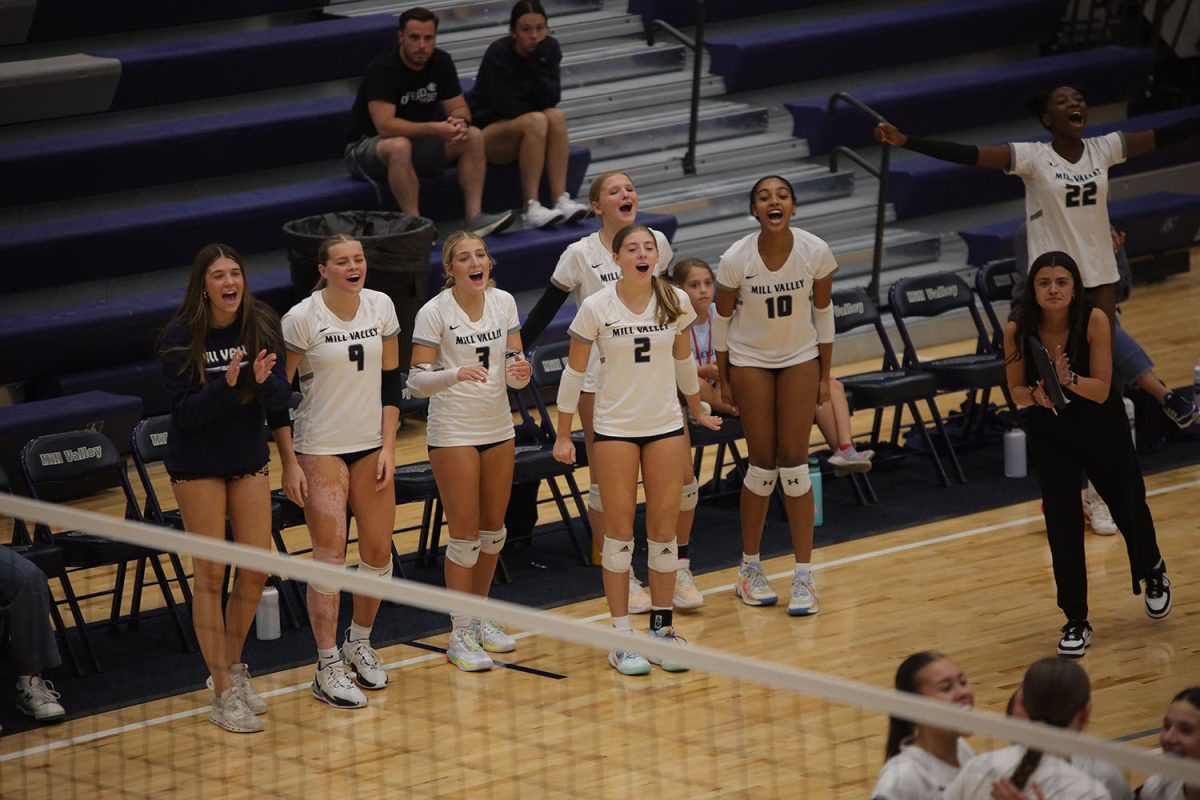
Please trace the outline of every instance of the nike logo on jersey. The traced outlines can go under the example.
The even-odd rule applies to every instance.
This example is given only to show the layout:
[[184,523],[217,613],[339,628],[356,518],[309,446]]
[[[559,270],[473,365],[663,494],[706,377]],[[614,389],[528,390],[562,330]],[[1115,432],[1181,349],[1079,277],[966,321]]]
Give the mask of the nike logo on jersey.
[[323,333],[328,330],[329,330],[329,326],[326,326],[319,329],[318,334]]
[[447,327],[449,327],[449,330],[456,330],[461,325],[451,325]]
[[606,321],[603,323],[605,327],[611,327],[615,325],[619,322],[619,320],[616,320],[612,321]]
[[605,265],[603,264],[593,264],[590,266],[594,269],[600,269]]
[[756,275],[759,273],[755,273],[744,276],[746,280],[751,280],[758,276]]

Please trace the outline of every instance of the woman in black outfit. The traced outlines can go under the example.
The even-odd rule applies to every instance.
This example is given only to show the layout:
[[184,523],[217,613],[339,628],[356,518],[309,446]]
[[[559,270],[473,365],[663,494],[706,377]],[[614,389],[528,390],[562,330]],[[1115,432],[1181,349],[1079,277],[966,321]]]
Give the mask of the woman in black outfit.
[[[226,245],[209,244],[195,258],[182,305],[161,336],[159,349],[166,389],[173,405],[164,462],[188,533],[224,539],[228,517],[236,543],[269,548],[271,515],[266,418],[273,428],[287,427],[290,391],[279,355],[282,339],[276,313],[252,297],[238,253]],[[241,652],[267,576],[239,568],[227,608],[221,609],[225,564],[196,559],[193,614],[197,638],[211,677],[208,684],[214,693],[210,721],[231,732],[246,733],[264,730],[256,714],[266,714],[266,703],[252,690]]]
[[[511,9],[509,34],[493,42],[486,51],[477,73],[475,85],[468,95],[473,123],[483,130],[487,161],[495,165],[518,161],[523,197],[524,224],[531,228],[546,228],[566,221],[577,222],[587,214],[588,207],[572,199],[566,189],[569,146],[566,116],[556,106],[561,98],[560,75],[561,49],[557,41],[547,34],[547,13],[538,0],[519,0]],[[548,209],[538,201],[543,171],[555,206]]]
[[[1005,327],[1005,352],[1008,386],[1017,405],[1032,406],[1027,423],[1029,449],[1044,499],[1044,513],[1060,607],[1067,618],[1057,652],[1063,656],[1080,657],[1090,643],[1092,628],[1088,622],[1087,585],[1082,512],[1078,497],[1079,473],[1084,469],[1109,507],[1125,541],[1132,572],[1134,594],[1144,581],[1146,614],[1155,619],[1165,617],[1171,609],[1170,583],[1156,541],[1155,530],[1120,396],[1112,384],[1111,328],[1103,311],[1089,303],[1075,261],[1064,252],[1047,252],[1033,260],[1017,318]],[[1051,355],[1057,379],[1069,403],[1056,411],[1034,363],[1029,337],[1036,337]]]

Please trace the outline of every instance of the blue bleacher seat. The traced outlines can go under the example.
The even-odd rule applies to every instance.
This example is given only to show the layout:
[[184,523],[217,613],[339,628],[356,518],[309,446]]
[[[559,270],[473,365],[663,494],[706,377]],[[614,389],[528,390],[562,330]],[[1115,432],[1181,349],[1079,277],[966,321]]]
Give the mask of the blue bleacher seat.
[[313,8],[319,5],[311,0],[211,0],[201,3],[175,3],[158,0],[38,0],[27,32],[23,41],[36,42],[114,33]]
[[169,414],[172,409],[165,390],[162,363],[156,359],[72,372],[32,381],[26,388],[26,400],[44,400],[91,391],[103,391],[136,396],[142,401],[143,413],[147,415]]
[[[1092,105],[1131,99],[1143,93],[1157,56],[1151,49],[1108,46],[1089,50],[988,67],[955,74],[888,85],[855,92],[855,97],[874,109],[909,135],[919,136],[995,123],[1020,117],[1023,102],[1031,96],[1067,84],[1084,91]],[[844,109],[832,118],[827,111],[828,95],[784,104],[793,116],[793,135],[807,139],[812,153],[828,153],[835,145],[860,146],[874,142],[871,123],[856,112]]]
[[[1130,257],[1185,248],[1194,243],[1200,230],[1200,195],[1160,192],[1108,203],[1111,223],[1127,233],[1126,251]],[[958,232],[968,244],[968,263],[979,266],[991,261],[1012,256],[1014,234],[1021,222],[1020,218]]]
[[[889,174],[888,200],[894,205],[897,219],[906,219],[974,205],[998,202],[1023,196],[1023,184],[1020,179],[995,170],[954,164],[931,158],[922,157],[894,163]],[[1190,140],[1140,156],[1110,170],[1110,175],[1115,177],[1154,170],[1200,160],[1200,142]],[[1100,136],[1115,130],[1130,131],[1146,130],[1188,118],[1200,117],[1200,105],[1088,127],[1088,136]],[[1049,135],[1035,138],[1038,141],[1049,141]]]
[[705,44],[711,58],[711,72],[723,76],[728,91],[737,92],[920,61],[935,55],[944,57],[1049,40],[1056,30],[1067,0],[998,0],[983,5],[975,0],[953,0],[924,6],[900,8],[865,14],[854,14],[708,39]]

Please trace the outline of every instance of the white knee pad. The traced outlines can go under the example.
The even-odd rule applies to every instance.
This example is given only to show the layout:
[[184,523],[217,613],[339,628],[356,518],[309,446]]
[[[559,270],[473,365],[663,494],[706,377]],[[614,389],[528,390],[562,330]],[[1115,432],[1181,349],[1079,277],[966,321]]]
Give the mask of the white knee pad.
[[678,549],[676,539],[672,538],[669,542],[662,542],[651,540],[648,543],[649,554],[647,563],[650,570],[662,573],[674,573],[678,568]]
[[689,511],[695,509],[698,503],[699,484],[697,479],[693,478],[691,482],[682,487],[681,494],[680,511]]
[[779,470],[775,469],[765,469],[750,464],[743,482],[744,486],[754,494],[764,497],[769,497],[772,493],[777,482]]
[[447,541],[446,554],[447,559],[460,566],[469,569],[474,567],[477,562],[482,545],[480,540],[468,540],[449,537]]
[[779,469],[779,474],[782,481],[782,486],[784,494],[790,497],[799,497],[808,493],[811,488],[811,481],[807,464],[793,467],[783,467]]
[[326,596],[335,596],[340,594],[340,590],[337,586],[328,585],[316,582],[310,582],[308,585],[312,590],[318,594]]
[[629,573],[631,569],[634,545],[633,540],[625,541],[610,538],[605,536],[602,549],[602,568],[615,573]]
[[495,555],[500,553],[505,543],[507,534],[506,527],[502,527],[497,531],[480,531],[480,553],[491,555]]
[[601,498],[600,489],[598,484],[593,483],[589,485],[588,496],[588,505],[590,509],[599,512],[603,512],[603,506]]
[[357,567],[357,572],[369,575],[372,575],[388,579],[393,575],[393,562],[389,556],[385,566],[379,567],[372,566],[361,560]]

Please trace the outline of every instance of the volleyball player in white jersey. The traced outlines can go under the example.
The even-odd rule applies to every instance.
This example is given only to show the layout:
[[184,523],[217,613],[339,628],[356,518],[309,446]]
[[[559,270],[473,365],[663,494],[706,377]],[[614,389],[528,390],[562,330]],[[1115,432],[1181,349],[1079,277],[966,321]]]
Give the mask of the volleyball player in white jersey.
[[[1163,753],[1183,758],[1200,759],[1200,687],[1190,687],[1178,693],[1172,700],[1165,713],[1159,737],[1160,745]],[[1200,800],[1200,786],[1194,785],[1186,786],[1180,780],[1159,775],[1151,775],[1137,794],[1139,800]]]
[[[680,506],[679,465],[686,456],[683,418],[677,402],[663,402],[679,389],[686,397],[690,416],[704,426],[718,430],[722,421],[701,410],[697,375],[686,332],[695,316],[685,293],[654,274],[658,258],[656,239],[648,228],[634,224],[620,230],[613,239],[614,254],[622,273],[619,281],[584,300],[572,324],[569,362],[560,380],[555,458],[565,463],[574,463],[575,451],[570,435],[592,349],[598,350],[600,363],[594,413],[595,438],[591,468],[597,477],[606,508],[606,533],[602,549],[603,581],[614,628],[631,631],[628,613],[628,579],[633,553],[633,524],[637,501],[637,475],[640,466],[646,499],[649,582],[651,597],[650,635],[676,641],[671,607],[678,560],[675,527]],[[647,674],[651,663],[631,649],[611,651],[609,664],[625,675]],[[682,665],[656,660],[667,671],[682,671]]]
[[[346,509],[348,501],[358,525],[359,572],[387,578],[392,575],[391,538],[395,518],[394,453],[403,385],[400,379],[398,342],[399,324],[389,296],[363,288],[367,267],[361,243],[343,234],[323,241],[318,256],[321,279],[312,295],[294,306],[282,319],[288,380],[299,371],[302,400],[296,413],[295,432],[276,437],[283,468],[283,488],[290,499],[303,507],[316,561],[341,565],[345,560],[348,533]],[[337,587],[309,583],[307,597],[308,612],[319,654],[312,694],[337,708],[365,707],[367,699],[350,678],[347,666],[364,689],[383,689],[388,677],[368,639],[381,600],[355,594],[353,620],[339,653],[335,640],[340,596]]]
[[1084,137],[1089,108],[1082,92],[1063,85],[1046,96],[1033,99],[1030,108],[1053,137],[1051,142],[1020,142],[996,146],[973,146],[908,137],[887,122],[878,125],[874,134],[878,140],[950,162],[1002,170],[1020,177],[1025,184],[1028,264],[1044,252],[1067,252],[1078,264],[1089,299],[1115,322],[1118,274],[1108,212],[1108,169],[1131,158],[1200,134],[1200,119],[1186,120],[1152,130],[1109,133],[1100,137]]
[[[550,284],[528,316],[523,327],[524,340],[531,347],[571,293],[578,308],[587,297],[616,282],[621,273],[613,257],[612,242],[617,232],[636,221],[638,194],[633,182],[624,172],[613,171],[601,174],[590,184],[589,199],[593,213],[603,222],[600,229],[568,246],[561,256],[550,279]],[[579,411],[589,465],[593,440],[593,414],[598,362],[594,355],[588,366]],[[589,490],[589,521],[593,537],[593,549],[599,552],[605,532],[604,514],[598,485],[593,478]],[[629,604],[631,613],[647,613],[650,609],[650,597],[630,570]],[[673,253],[666,236],[650,228],[656,242],[659,258],[656,274],[666,276]],[[694,508],[699,486],[689,486],[683,490],[683,505]]]
[[[495,287],[491,279],[492,263],[483,239],[464,230],[450,235],[442,245],[447,287],[418,311],[414,327],[412,361],[408,384],[412,396],[430,398],[427,434],[430,461],[446,514],[449,532],[445,563],[445,582],[449,589],[487,597],[506,536],[505,519],[514,471],[514,428],[505,385],[519,390],[529,382],[530,364],[521,357],[520,324],[515,301],[510,294]],[[512,652],[517,642],[492,621],[452,614],[452,627],[446,659],[463,671],[483,671],[495,666],[488,652]]]
[[833,337],[832,274],[837,266],[829,246],[816,236],[788,225],[796,204],[791,184],[778,176],[761,177],[750,192],[750,208],[761,229],[736,242],[720,257],[713,333],[723,396],[740,410],[750,461],[740,498],[743,561],[734,592],[748,605],[773,606],[778,598],[767,582],[758,554],[769,501],[777,482],[781,480],[796,562],[788,615],[801,616],[818,613],[819,604],[811,572],[814,508],[808,469],[809,440],[816,406],[828,402]]

